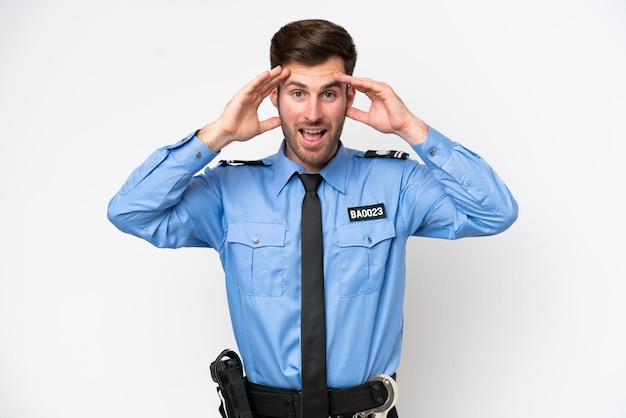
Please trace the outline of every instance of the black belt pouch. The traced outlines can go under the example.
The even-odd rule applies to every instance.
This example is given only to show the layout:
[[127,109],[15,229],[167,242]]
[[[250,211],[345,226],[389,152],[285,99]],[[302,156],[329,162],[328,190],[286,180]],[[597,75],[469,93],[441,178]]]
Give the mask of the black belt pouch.
[[219,409],[223,418],[252,418],[253,416],[248,401],[243,373],[243,365],[241,360],[237,353],[229,349],[225,349],[220,354],[215,361],[211,363],[210,368],[212,379],[218,384],[217,391],[222,401]]

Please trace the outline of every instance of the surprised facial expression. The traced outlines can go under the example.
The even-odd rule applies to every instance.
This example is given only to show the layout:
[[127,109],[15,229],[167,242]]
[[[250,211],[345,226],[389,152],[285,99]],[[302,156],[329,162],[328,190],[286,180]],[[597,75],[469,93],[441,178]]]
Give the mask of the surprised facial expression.
[[290,71],[288,78],[269,95],[278,110],[286,143],[286,156],[305,168],[307,172],[318,172],[336,154],[345,119],[346,108],[353,103],[355,91],[344,84],[336,81],[333,76],[337,72],[344,72],[344,62],[338,57],[332,57],[323,63],[312,67],[297,63],[285,64]]

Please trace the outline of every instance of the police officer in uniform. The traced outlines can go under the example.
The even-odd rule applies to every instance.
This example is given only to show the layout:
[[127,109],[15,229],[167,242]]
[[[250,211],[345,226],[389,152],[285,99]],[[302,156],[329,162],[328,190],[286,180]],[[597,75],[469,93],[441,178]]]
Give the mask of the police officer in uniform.
[[[270,53],[271,69],[261,73],[236,93],[217,119],[173,144],[159,149],[137,168],[109,203],[108,217],[120,230],[143,238],[158,247],[209,247],[218,251],[225,271],[227,295],[235,337],[250,386],[271,393],[296,393],[301,389],[300,304],[300,234],[303,187],[296,173],[319,173],[324,178],[318,189],[322,209],[327,361],[327,387],[331,392],[360,386],[376,375],[394,376],[400,361],[405,283],[405,243],[410,236],[451,239],[497,234],[507,229],[517,218],[517,203],[504,183],[481,156],[454,142],[410,112],[388,84],[353,75],[357,55],[353,40],[343,27],[324,20],[305,20],[287,23],[272,37]],[[346,116],[383,133],[397,135],[411,145],[423,164],[400,152],[360,151],[346,148],[340,139]],[[280,125],[285,138],[278,152],[257,161],[228,161],[213,165],[220,151],[232,141],[247,141]],[[278,116],[259,121],[258,108],[267,96],[278,110]],[[371,103],[367,110],[352,107],[356,94],[365,94]],[[300,416],[296,407],[284,416]],[[388,416],[398,416],[394,408]]]

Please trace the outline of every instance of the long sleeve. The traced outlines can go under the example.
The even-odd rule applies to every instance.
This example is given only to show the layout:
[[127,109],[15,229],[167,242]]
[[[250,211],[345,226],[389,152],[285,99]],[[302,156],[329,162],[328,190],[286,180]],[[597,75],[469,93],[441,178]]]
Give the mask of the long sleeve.
[[[121,231],[143,238],[158,247],[167,247],[198,246],[205,247],[215,245],[219,238],[215,237],[201,236],[193,218],[193,206],[185,196],[195,191],[194,182],[207,181],[206,178],[192,177],[215,158],[216,154],[204,146],[194,134],[190,134],[178,143],[158,149],[144,163],[134,170],[119,191],[109,202],[107,215],[110,221]],[[220,198],[208,199],[215,214],[214,219],[218,219],[221,210]]]
[[[518,216],[518,204],[505,184],[485,160],[475,153],[452,141],[431,127],[425,142],[414,148],[441,186],[441,195],[418,225],[414,225],[413,235],[426,236],[453,239],[471,236],[493,235],[502,232],[511,226]],[[423,179],[410,187],[417,193],[414,189],[428,190],[432,193],[438,189],[430,185],[424,187]]]

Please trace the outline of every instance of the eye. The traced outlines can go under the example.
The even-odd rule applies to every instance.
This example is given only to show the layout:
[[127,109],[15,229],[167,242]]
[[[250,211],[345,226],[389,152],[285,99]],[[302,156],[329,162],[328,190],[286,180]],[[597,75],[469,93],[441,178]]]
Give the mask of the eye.
[[337,94],[333,91],[327,91],[323,93],[323,96],[324,100],[330,101],[334,100],[337,96]]
[[292,93],[293,97],[297,98],[301,98],[303,95],[302,91],[295,91],[293,92]]

